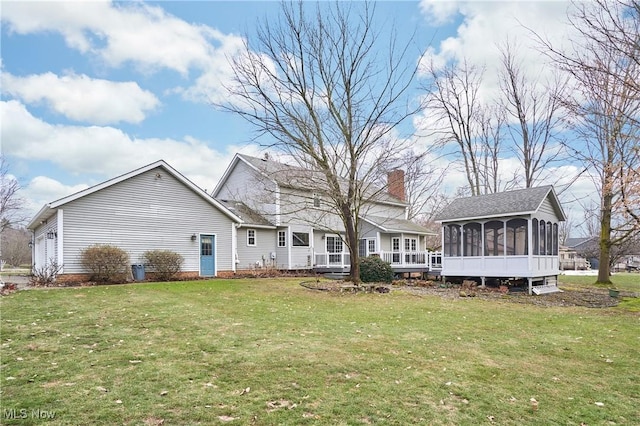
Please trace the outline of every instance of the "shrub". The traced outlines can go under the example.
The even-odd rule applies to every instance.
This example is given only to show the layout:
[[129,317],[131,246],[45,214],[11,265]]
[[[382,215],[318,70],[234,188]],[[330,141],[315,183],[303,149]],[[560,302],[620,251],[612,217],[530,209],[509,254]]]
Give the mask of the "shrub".
[[372,256],[361,259],[360,264],[360,278],[362,282],[385,282],[390,283],[393,279],[393,272],[390,263],[383,261],[379,256]]
[[160,281],[167,281],[172,279],[181,269],[184,259],[180,254],[169,250],[151,250],[145,252],[143,256],[145,263],[156,273],[155,278]]
[[93,245],[83,250],[81,254],[81,260],[83,267],[92,273],[91,279],[97,282],[105,283],[109,282],[113,283],[126,281],[129,273],[129,256],[126,251],[118,247],[109,245]]
[[29,285],[36,287],[45,287],[52,286],[54,283],[58,274],[62,269],[62,265],[58,265],[56,261],[52,260],[44,266],[38,267],[34,267],[31,274],[29,278]]

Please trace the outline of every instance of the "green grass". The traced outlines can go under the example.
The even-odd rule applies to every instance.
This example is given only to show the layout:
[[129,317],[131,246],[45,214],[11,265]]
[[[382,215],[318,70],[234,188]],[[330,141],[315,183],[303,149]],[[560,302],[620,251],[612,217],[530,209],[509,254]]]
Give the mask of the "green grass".
[[597,287],[602,288],[615,287],[621,290],[640,293],[640,273],[616,273],[611,276],[612,285],[603,285],[601,284],[595,285],[597,277],[595,276],[579,275],[560,275],[559,280],[561,285],[566,285],[574,287]]
[[[56,414],[47,424],[101,424],[200,424],[317,425],[386,424],[471,425],[483,424],[521,425],[640,424],[640,315],[620,309],[548,308],[497,301],[414,296],[397,290],[389,294],[339,294],[310,291],[298,285],[299,279],[220,280],[23,291],[1,298],[1,386],[2,424],[43,424],[44,420],[34,418],[38,411]],[[532,411],[530,397],[539,401],[538,411]]]

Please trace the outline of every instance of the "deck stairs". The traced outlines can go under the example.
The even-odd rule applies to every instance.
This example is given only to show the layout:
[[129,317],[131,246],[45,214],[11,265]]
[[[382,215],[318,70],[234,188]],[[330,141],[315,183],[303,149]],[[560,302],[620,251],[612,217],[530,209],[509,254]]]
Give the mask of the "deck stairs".
[[539,285],[533,286],[531,290],[534,294],[538,295],[555,293],[563,291],[557,287],[557,277],[548,277],[543,281],[544,285]]

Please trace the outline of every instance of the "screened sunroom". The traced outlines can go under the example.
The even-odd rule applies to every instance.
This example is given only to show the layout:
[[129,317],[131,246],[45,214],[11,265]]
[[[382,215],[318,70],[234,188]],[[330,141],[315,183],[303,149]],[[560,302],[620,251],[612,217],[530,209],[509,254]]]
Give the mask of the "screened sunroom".
[[445,277],[477,278],[483,286],[488,278],[503,280],[527,279],[529,291],[538,293],[557,290],[557,277],[559,273],[558,238],[559,223],[567,219],[552,186],[540,187],[479,196],[456,199],[438,215],[437,219],[442,225],[442,241],[443,253],[441,274]]

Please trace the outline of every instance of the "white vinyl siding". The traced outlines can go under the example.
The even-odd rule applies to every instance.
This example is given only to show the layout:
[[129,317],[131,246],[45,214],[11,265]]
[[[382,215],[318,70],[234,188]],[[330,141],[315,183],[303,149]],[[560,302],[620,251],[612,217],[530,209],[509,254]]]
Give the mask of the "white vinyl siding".
[[272,229],[248,229],[245,231],[255,231],[256,245],[252,246],[247,244],[247,233],[240,228],[238,235],[237,253],[238,269],[242,270],[274,266],[277,260],[271,259],[271,253],[275,252],[276,240],[276,232]]
[[[313,243],[314,234],[311,228],[303,227],[295,227],[290,230],[291,239],[289,240],[291,243],[289,247],[290,253],[290,269],[306,269],[312,267],[313,263],[312,255],[313,253]],[[309,246],[298,246],[294,245],[294,240],[293,233],[308,234],[309,242]]]
[[406,207],[400,205],[377,203],[368,203],[362,210],[365,215],[369,215],[382,217],[386,217],[394,219],[406,219]]
[[140,263],[145,250],[164,249],[180,253],[184,258],[183,271],[199,271],[199,242],[190,240],[193,234],[216,234],[216,267],[218,271],[233,270],[232,235],[232,222],[230,218],[161,168],[156,168],[70,202],[64,205],[64,231],[65,273],[86,273],[79,262],[80,253],[83,249],[94,244],[112,244],[129,252],[131,263]]
[[262,213],[269,219],[274,219],[276,212],[276,200],[277,196],[275,184],[262,176],[255,170],[242,161],[238,161],[227,177],[225,183],[218,191],[215,195],[216,199],[242,201],[251,208]]

